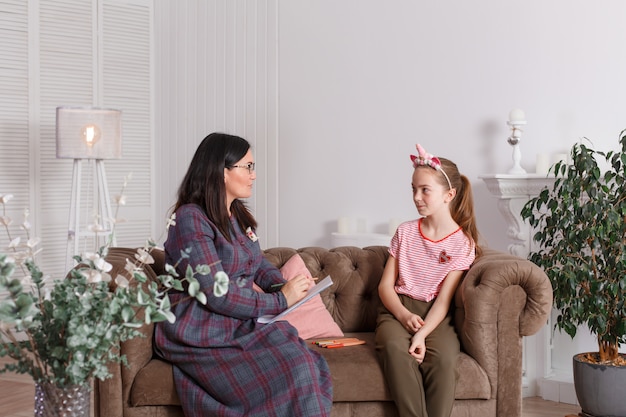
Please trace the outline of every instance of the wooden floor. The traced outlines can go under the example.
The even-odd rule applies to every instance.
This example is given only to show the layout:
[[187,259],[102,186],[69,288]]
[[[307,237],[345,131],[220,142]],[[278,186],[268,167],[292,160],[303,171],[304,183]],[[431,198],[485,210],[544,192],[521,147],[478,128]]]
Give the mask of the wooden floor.
[[[30,376],[24,375],[18,375],[5,373],[0,375],[0,416],[5,417],[32,417],[34,413],[33,409],[34,405],[34,385]],[[5,359],[0,357],[0,363],[4,363]]]
[[562,403],[558,403],[544,400],[539,397],[532,397],[530,398],[524,398],[522,408],[522,417],[554,417],[577,416],[580,411],[580,407],[578,406]]
[[[34,385],[30,376],[24,375],[6,374],[0,374],[0,417],[33,417],[34,392]],[[576,406],[548,401],[543,400],[537,397],[523,399],[523,408],[522,417],[563,417],[571,415],[575,416],[580,412],[580,408]],[[7,360],[0,357],[0,366]]]

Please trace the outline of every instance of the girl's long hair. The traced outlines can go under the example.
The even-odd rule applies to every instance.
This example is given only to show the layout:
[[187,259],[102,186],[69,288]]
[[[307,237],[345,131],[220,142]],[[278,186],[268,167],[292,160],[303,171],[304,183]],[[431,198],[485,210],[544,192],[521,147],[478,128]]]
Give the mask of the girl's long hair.
[[[228,209],[226,205],[226,193],[224,173],[225,168],[231,167],[244,157],[250,148],[250,144],[244,139],[237,136],[221,133],[210,133],[199,145],[178,190],[177,202],[174,207],[174,212],[183,205],[192,203],[201,206],[207,216],[216,226],[229,242],[234,234],[233,228],[228,215]],[[242,201],[235,199],[229,209],[243,231],[250,227],[256,230],[257,224],[256,220]]]
[[[461,227],[466,236],[474,241],[476,248],[476,255],[477,259],[482,253],[482,249],[479,245],[479,234],[475,217],[472,188],[469,179],[460,173],[456,164],[448,159],[442,157],[438,157],[441,163],[441,167],[448,177],[453,188],[456,188],[456,195],[452,201],[450,207],[452,217],[457,224]],[[442,172],[438,172],[438,181],[448,190],[449,184]]]

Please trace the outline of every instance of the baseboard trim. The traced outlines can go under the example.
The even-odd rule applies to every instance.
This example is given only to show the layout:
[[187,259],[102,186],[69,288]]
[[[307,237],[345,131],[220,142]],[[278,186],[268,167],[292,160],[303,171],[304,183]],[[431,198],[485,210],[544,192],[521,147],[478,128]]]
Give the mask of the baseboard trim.
[[542,378],[538,380],[539,392],[539,396],[545,400],[568,404],[579,405],[577,399],[572,378],[565,377],[553,376],[551,377]]

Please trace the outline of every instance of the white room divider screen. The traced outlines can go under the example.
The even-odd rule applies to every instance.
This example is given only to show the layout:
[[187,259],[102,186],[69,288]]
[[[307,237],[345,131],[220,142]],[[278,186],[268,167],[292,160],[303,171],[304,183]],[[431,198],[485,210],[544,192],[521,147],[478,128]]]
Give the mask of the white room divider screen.
[[[127,205],[121,208],[120,216],[128,220],[117,228],[117,244],[130,246],[141,245],[152,233],[152,183],[153,171],[151,46],[152,32],[152,0],[5,0],[0,5],[0,117],[0,194],[14,194],[7,208],[15,226],[21,224],[23,209],[30,208],[33,235],[41,238],[43,250],[39,263],[46,274],[58,279],[64,275],[72,170],[72,159],[55,159],[55,109],[59,106],[95,106],[122,110],[122,159],[106,161],[110,194],[119,193],[124,177],[133,172],[127,191]],[[0,247],[6,244],[3,234],[0,238]]]

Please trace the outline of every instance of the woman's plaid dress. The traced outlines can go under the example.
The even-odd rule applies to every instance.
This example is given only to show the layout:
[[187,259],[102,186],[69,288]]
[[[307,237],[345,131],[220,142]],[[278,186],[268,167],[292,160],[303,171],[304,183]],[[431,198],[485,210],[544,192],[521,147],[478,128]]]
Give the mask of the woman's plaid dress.
[[[157,324],[155,332],[156,353],[174,364],[174,378],[185,416],[222,416],[226,417],[277,416],[329,416],[332,403],[332,383],[327,363],[320,355],[309,349],[291,325],[284,321],[266,325],[256,323],[256,318],[266,314],[277,314],[287,307],[285,299],[281,292],[263,294],[252,290],[252,282],[269,291],[271,284],[284,281],[279,271],[263,257],[258,242],[254,242],[241,230],[236,221],[232,221],[236,234],[230,244],[197,205],[184,205],[177,210],[176,225],[170,228],[165,246],[167,263],[173,265],[180,261],[177,269],[182,276],[188,265],[220,263],[212,267],[212,271],[223,270],[230,276],[229,292],[221,297],[213,296],[213,275],[198,277],[208,300],[206,307],[181,292],[170,295],[177,321],[173,324],[162,322]],[[190,250],[189,258],[180,260],[183,250]]]

